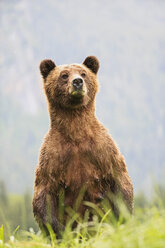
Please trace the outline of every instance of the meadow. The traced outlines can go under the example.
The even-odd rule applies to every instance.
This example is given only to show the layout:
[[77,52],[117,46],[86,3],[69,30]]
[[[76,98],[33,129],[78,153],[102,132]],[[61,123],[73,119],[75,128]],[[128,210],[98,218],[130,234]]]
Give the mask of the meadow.
[[135,208],[133,216],[130,216],[122,204],[121,207],[121,214],[118,220],[115,219],[111,211],[106,206],[103,212],[101,209],[95,209],[101,218],[100,222],[96,216],[92,222],[87,222],[85,219],[78,223],[77,229],[71,230],[72,223],[77,217],[75,214],[68,223],[60,239],[56,239],[56,236],[48,225],[50,236],[49,238],[44,238],[40,232],[33,218],[31,206],[31,195],[27,192],[21,196],[5,195],[5,189],[1,190],[0,221],[1,225],[0,230],[0,247],[32,247],[37,248],[41,247],[82,248],[142,248],[165,248],[165,188],[160,185],[156,185],[152,196],[148,199],[142,192],[135,196]]

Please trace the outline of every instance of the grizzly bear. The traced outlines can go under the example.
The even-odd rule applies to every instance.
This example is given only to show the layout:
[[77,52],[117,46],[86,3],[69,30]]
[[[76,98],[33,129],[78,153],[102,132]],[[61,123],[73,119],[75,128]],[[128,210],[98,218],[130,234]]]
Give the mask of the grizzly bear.
[[[33,205],[33,209],[34,215],[41,229],[47,230],[47,223],[50,224],[56,234],[66,225],[67,213],[62,219],[59,215],[60,210],[59,207],[65,206],[74,209],[78,197],[83,187],[83,193],[82,200],[76,210],[82,217],[88,207],[82,202],[86,201],[98,204],[111,193],[115,195],[120,194],[122,197],[129,211],[132,212],[133,208],[133,188],[132,183],[127,171],[125,161],[114,141],[102,124],[97,119],[95,115],[95,99],[98,88],[98,83],[97,74],[99,67],[99,60],[94,56],[88,56],[82,64],[73,64],[56,66],[52,60],[43,60],[40,65],[40,69],[43,79],[44,90],[47,98],[50,118],[50,130],[46,135],[40,151],[39,162],[36,171],[34,192]],[[111,207],[115,214],[117,213],[116,206],[110,198]],[[60,206],[60,195],[65,200]]]

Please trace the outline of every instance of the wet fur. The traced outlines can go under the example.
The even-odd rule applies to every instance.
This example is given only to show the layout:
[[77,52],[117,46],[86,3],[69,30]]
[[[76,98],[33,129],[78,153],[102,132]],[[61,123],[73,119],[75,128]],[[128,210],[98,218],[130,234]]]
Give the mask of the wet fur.
[[[86,59],[82,65],[55,66],[50,60],[46,66],[46,62],[42,62],[40,68],[44,81],[44,87],[47,98],[50,118],[50,130],[46,135],[40,151],[39,162],[36,171],[33,205],[34,214],[41,228],[46,229],[46,222],[50,223],[57,234],[66,222],[66,218],[61,224],[58,218],[59,195],[62,189],[65,193],[65,205],[73,208],[80,191],[85,186],[85,191],[83,200],[90,201],[96,204],[104,198],[110,193],[117,194],[121,194],[130,212],[133,210],[133,188],[131,180],[128,174],[124,159],[112,138],[104,127],[97,119],[95,115],[95,97],[98,90],[97,72],[99,67],[99,61],[93,56]],[[89,93],[78,103],[72,103],[68,93],[68,86],[64,86],[60,78],[60,73],[66,68],[71,74],[76,70],[85,70],[87,75],[85,81]],[[86,207],[82,205],[78,210],[81,215],[85,214]],[[47,205],[50,205],[51,211],[51,217],[47,211]],[[115,213],[115,207],[112,202],[112,208]]]

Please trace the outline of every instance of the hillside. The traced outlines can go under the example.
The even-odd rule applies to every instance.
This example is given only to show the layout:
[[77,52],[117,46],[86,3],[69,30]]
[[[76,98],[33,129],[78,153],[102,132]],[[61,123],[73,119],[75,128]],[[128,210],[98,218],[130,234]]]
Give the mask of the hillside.
[[38,67],[41,60],[45,58],[51,58],[55,60],[56,64],[81,63],[87,55],[95,55],[99,58],[101,65],[99,73],[100,91],[97,98],[96,113],[99,119],[109,130],[116,141],[125,157],[136,190],[143,188],[148,193],[154,177],[159,181],[163,180],[165,172],[165,66],[165,1],[154,1],[123,0],[115,1],[86,1],[66,1],[41,0],[31,1],[12,0],[14,1],[0,1],[0,133],[1,137],[0,148],[0,180],[4,180],[10,192],[21,192],[28,188],[33,189],[34,171],[37,164],[38,153],[42,139],[49,126],[46,102],[42,92],[42,82]]

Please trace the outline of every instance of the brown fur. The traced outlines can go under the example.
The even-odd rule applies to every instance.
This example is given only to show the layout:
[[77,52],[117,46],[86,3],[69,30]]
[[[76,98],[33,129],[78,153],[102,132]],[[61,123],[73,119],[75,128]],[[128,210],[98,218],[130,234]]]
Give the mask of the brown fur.
[[[120,193],[131,213],[133,206],[133,188],[126,166],[124,159],[113,140],[104,127],[97,120],[95,114],[95,97],[98,89],[97,72],[99,68],[99,63],[96,57],[91,56],[86,58],[83,64],[77,64],[57,66],[50,60],[45,60],[41,62],[40,69],[43,77],[45,93],[47,97],[50,117],[50,129],[45,138],[40,151],[39,163],[36,170],[35,186],[33,204],[33,210],[40,227],[44,227],[48,221],[57,234],[61,226],[58,216],[59,196],[61,191],[65,193],[65,205],[73,208],[82,186],[85,190],[83,199],[95,203],[101,200],[110,192],[115,194]],[[77,98],[71,95],[73,91],[72,81],[77,75],[83,79],[84,95]],[[82,214],[84,214],[86,207],[80,206],[78,211]],[[51,210],[51,216],[49,216],[47,209],[48,203]],[[112,203],[112,207],[114,211],[115,207]],[[65,225],[66,220],[62,223]]]

